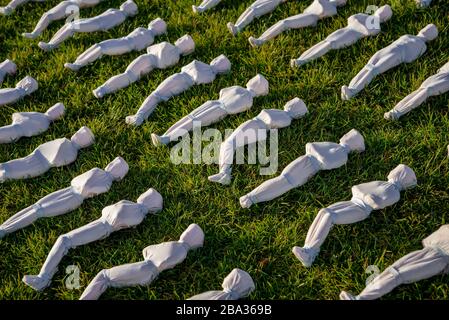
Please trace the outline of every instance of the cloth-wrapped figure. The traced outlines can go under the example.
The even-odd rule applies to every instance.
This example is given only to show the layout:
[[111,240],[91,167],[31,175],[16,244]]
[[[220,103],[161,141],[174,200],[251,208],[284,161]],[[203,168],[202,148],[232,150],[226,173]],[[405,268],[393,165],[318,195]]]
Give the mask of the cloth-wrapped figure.
[[310,267],[314,261],[320,250],[333,225],[344,224],[352,224],[367,219],[373,210],[380,210],[397,203],[400,199],[400,192],[409,188],[414,187],[417,183],[416,176],[412,169],[405,165],[400,164],[388,174],[388,181],[374,181],[353,186],[351,190],[353,195],[351,200],[336,203],[319,211],[307,234],[304,246],[302,247],[295,246],[292,250],[293,254],[298,258],[305,267]]
[[254,118],[243,123],[221,144],[219,158],[219,173],[208,177],[209,181],[220,183],[224,185],[230,184],[231,178],[232,165],[234,160],[234,154],[238,148],[248,145],[267,140],[267,132],[271,129],[278,129],[288,127],[291,123],[293,119],[298,119],[304,116],[308,111],[304,102],[298,98],[294,98],[284,106],[284,110],[272,109],[264,109]]
[[390,120],[395,120],[415,109],[425,102],[429,97],[441,95],[449,91],[449,62],[442,67],[438,70],[437,74],[433,75],[424,81],[418,89],[407,96],[396,105],[393,109],[389,111],[384,114],[384,118]]
[[24,4],[31,2],[43,2],[46,0],[11,0],[6,6],[2,7],[0,7],[0,15],[9,15],[14,12],[16,8]]
[[38,89],[38,84],[36,80],[30,76],[26,76],[20,81],[16,84],[15,88],[8,88],[0,89],[0,106],[8,104],[12,104],[16,102],[26,96],[29,95]]
[[393,68],[403,63],[411,63],[420,57],[426,52],[427,48],[426,42],[434,40],[438,35],[438,30],[436,26],[432,24],[429,24],[419,32],[417,36],[411,35],[406,35],[402,36],[391,44],[375,53],[359,73],[353,78],[348,86],[344,85],[341,89],[341,96],[343,100],[349,100],[361,91],[378,75],[384,73]]
[[345,300],[372,300],[377,299],[387,294],[402,284],[409,284],[433,277],[441,274],[445,274],[449,273],[449,223],[441,227],[422,241],[423,249],[412,252],[406,255],[398,260],[373,279],[359,295],[355,296],[345,291],[340,294],[340,299]]
[[201,13],[205,11],[213,8],[219,4],[222,0],[203,0],[201,4],[199,6],[193,5],[192,4],[192,8],[193,12],[197,13]]
[[6,75],[13,75],[16,73],[17,69],[17,68],[16,64],[12,61],[8,59],[7,59],[1,63],[0,64],[0,85],[2,84],[4,79]]
[[0,127],[0,144],[15,142],[22,137],[30,137],[38,135],[46,131],[52,122],[61,118],[65,112],[65,106],[61,103],[57,103],[44,113],[36,112],[21,112],[13,113],[12,118],[12,124],[6,126]]
[[53,217],[65,214],[74,210],[81,206],[84,200],[108,192],[114,181],[118,181],[124,178],[128,171],[128,165],[123,158],[117,157],[103,169],[98,168],[94,168],[72,179],[69,187],[54,192],[41,199],[34,204],[24,209],[17,213],[0,225],[0,238],[32,224],[38,219],[42,217]]
[[432,0],[415,0],[415,1],[419,7],[427,7],[431,4]]
[[35,177],[43,174],[53,167],[60,167],[72,163],[76,160],[79,150],[87,147],[94,143],[94,136],[88,127],[81,127],[70,139],[64,138],[57,139],[43,144],[38,147],[29,155],[23,158],[12,160],[5,163],[0,163],[0,183],[10,180],[23,179]]
[[247,296],[255,289],[255,285],[251,277],[247,272],[237,268],[235,268],[226,277],[223,282],[222,286],[223,290],[219,291],[209,291],[193,296],[187,300],[238,300]]
[[174,43],[174,45],[167,42],[162,42],[151,46],[147,48],[147,54],[140,55],[129,64],[124,73],[112,77],[103,84],[94,90],[93,93],[97,98],[101,98],[108,94],[112,93],[124,88],[137,81],[142,77],[155,69],[165,69],[177,64],[182,56],[187,55],[193,52],[195,48],[195,44],[192,38],[188,35],[184,35]]
[[64,66],[73,71],[77,71],[83,67],[99,59],[105,55],[113,56],[120,55],[134,51],[140,51],[153,44],[156,36],[166,33],[167,26],[164,20],[157,18],[149,23],[148,28],[139,27],[135,29],[129,34],[127,36],[115,39],[109,39],[93,45],[76,58],[74,63],[65,63]]
[[339,29],[332,33],[323,40],[304,52],[299,58],[291,60],[291,67],[298,67],[323,56],[332,50],[337,50],[348,47],[359,41],[362,38],[374,36],[380,33],[381,29],[380,24],[389,20],[392,16],[392,9],[388,4],[377,9],[373,14],[369,15],[364,13],[359,13],[351,16],[347,19],[348,24],[346,27]]
[[164,80],[144,101],[135,115],[126,117],[126,123],[136,126],[141,125],[152,113],[160,102],[167,101],[171,98],[184,92],[195,85],[207,84],[213,82],[217,75],[229,72],[231,68],[231,64],[225,55],[221,55],[213,59],[210,64],[209,64],[196,60],[181,68],[181,72],[173,75]]
[[87,33],[101,31],[106,31],[124,22],[128,17],[132,17],[136,15],[138,11],[137,5],[131,0],[128,0],[120,6],[120,9],[109,9],[99,15],[94,17],[75,20],[64,25],[52,38],[48,43],[44,42],[39,42],[38,46],[43,50],[48,51],[55,49],[64,41],[77,33]]
[[26,284],[36,290],[41,291],[50,285],[52,278],[57,271],[59,263],[69,250],[107,237],[112,233],[124,229],[134,227],[140,224],[149,213],[156,213],[162,210],[163,202],[162,197],[155,189],[151,188],[137,198],[137,202],[125,200],[120,201],[115,204],[105,207],[100,218],[92,222],[58,237],[49,254],[38,275],[25,275],[22,280]]
[[181,136],[193,129],[196,122],[203,126],[207,126],[220,121],[224,118],[229,115],[240,113],[249,110],[253,104],[253,98],[261,96],[267,95],[269,90],[269,83],[262,75],[258,74],[247,82],[246,88],[239,86],[234,86],[222,89],[220,91],[218,100],[209,100],[170,127],[161,137],[155,134],[151,135],[153,144],[157,146],[161,144],[167,144],[176,140]]
[[202,247],[204,242],[204,234],[201,228],[196,224],[191,224],[181,235],[179,241],[172,241],[148,246],[143,251],[143,261],[134,263],[126,264],[103,270],[98,273],[81,295],[80,300],[96,300],[110,287],[116,288],[134,286],[148,286],[156,279],[160,272],[173,268],[185,260],[189,251],[195,249]]
[[347,0],[314,0],[312,4],[303,11],[303,13],[280,20],[264,32],[260,37],[256,38],[251,36],[248,40],[253,47],[259,46],[274,38],[285,31],[313,26],[316,26],[319,20],[336,15],[337,13],[337,7],[346,5]]
[[365,148],[364,140],[361,134],[357,130],[353,129],[341,138],[339,143],[327,142],[315,142],[306,144],[306,154],[298,158],[289,164],[282,172],[279,176],[266,181],[250,192],[240,198],[241,207],[248,208],[253,204],[272,200],[278,197],[292,189],[303,185],[317,173],[321,170],[330,170],[338,168],[346,164],[348,159],[349,152],[363,152]]
[[267,14],[273,11],[281,4],[288,0],[256,0],[242,13],[238,19],[235,24],[231,22],[227,23],[227,27],[232,34],[236,35],[240,32],[255,19]]
[[23,33],[22,36],[30,39],[34,39],[41,35],[48,27],[52,22],[64,19],[74,14],[78,14],[80,9],[91,7],[95,6],[103,0],[67,0],[61,2],[51,9],[44,13],[36,25],[34,29],[31,33]]

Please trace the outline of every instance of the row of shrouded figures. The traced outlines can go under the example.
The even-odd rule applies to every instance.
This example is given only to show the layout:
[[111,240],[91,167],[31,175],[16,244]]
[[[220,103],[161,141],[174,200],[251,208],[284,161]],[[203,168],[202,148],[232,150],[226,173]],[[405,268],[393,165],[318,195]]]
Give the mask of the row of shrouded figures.
[[[354,223],[367,219],[373,210],[380,210],[399,202],[401,191],[416,185],[417,179],[412,169],[401,163],[389,173],[386,181],[374,181],[352,186],[352,199],[333,204],[319,211],[307,234],[304,246],[293,246],[293,254],[306,268],[312,265],[333,225]],[[124,200],[103,209],[101,218],[61,236],[56,241],[38,275],[24,275],[23,282],[38,291],[49,286],[60,261],[69,249],[107,237],[110,233],[139,225],[149,213],[158,213],[163,207],[163,197],[152,188],[141,195],[136,202]],[[289,164],[279,176],[266,181],[240,199],[241,206],[247,208],[254,204],[273,200],[292,189],[303,185],[321,170],[333,170],[345,165],[351,152],[363,152],[365,148],[364,137],[353,128],[341,138],[339,142],[314,142],[306,144],[306,153]],[[81,299],[97,299],[107,288],[150,284],[161,271],[171,268],[183,261],[188,251],[203,246],[204,234],[199,225],[191,224],[178,240],[150,246],[143,250],[144,261],[115,267],[99,272],[82,294]],[[70,186],[52,193],[14,215],[0,225],[0,238],[32,224],[37,219],[65,214],[81,206],[84,200],[108,191],[114,181],[123,179],[128,171],[128,165],[123,158],[117,157],[104,169],[94,168],[74,178]],[[343,299],[375,299],[389,292],[399,285],[416,281],[449,271],[449,225],[444,225],[423,241],[424,249],[410,253],[385,270],[357,296],[344,292],[339,296]],[[255,97],[268,94],[270,84],[261,74],[248,81],[246,87],[236,86],[222,89],[218,100],[208,101],[175,124],[161,136],[152,134],[154,145],[168,144],[192,129],[196,120],[205,126],[218,122],[229,114],[235,114],[250,109]],[[220,145],[219,172],[208,179],[225,185],[230,183],[235,148],[266,139],[269,129],[288,127],[293,119],[303,118],[309,112],[304,102],[297,97],[286,103],[283,110],[265,109],[254,118],[243,123]],[[0,164],[0,181],[35,177],[43,174],[51,168],[67,165],[75,161],[79,150],[94,143],[94,135],[87,127],[83,127],[70,138],[61,138],[42,144],[27,157]],[[217,74],[229,71],[232,64],[222,54],[209,64],[194,61],[166,80],[147,98],[145,106],[129,123],[140,124],[153,111],[157,104],[186,90],[193,85],[213,82]],[[426,51],[426,42],[438,36],[435,25],[428,25],[416,36],[406,35],[377,53],[353,83],[343,92],[354,94],[361,90],[376,75],[398,64],[415,60]],[[194,51],[194,41],[187,34],[172,45],[165,42],[148,47],[148,54],[138,58],[116,82],[112,79],[95,91],[97,97],[121,88],[119,84],[128,84],[155,68],[163,68],[178,62],[180,55]],[[166,23],[156,18],[147,29],[139,28],[126,38],[107,40],[95,45],[84,53],[72,64],[66,64],[68,68],[76,70],[106,54],[114,55],[141,49],[152,44],[156,35],[165,32]],[[12,125],[0,127],[0,143],[8,143],[44,132],[52,122],[64,115],[64,105],[58,102],[45,113],[31,112],[14,113]],[[395,119],[420,105],[430,96],[449,91],[449,64],[445,64],[438,73],[425,81],[421,87],[393,108],[388,118]],[[248,295],[255,287],[249,273],[235,268],[224,280],[223,291],[212,291],[193,297],[199,299],[236,299]],[[0,104],[11,103],[37,89],[37,82],[28,76],[14,89],[0,89]],[[85,22],[91,32],[94,25],[106,26],[102,21],[116,21],[117,12],[138,12],[132,1],[128,1],[118,10],[110,10],[95,18],[78,20],[81,25]],[[369,15],[360,14],[349,20],[349,26],[336,33],[354,34],[352,42],[366,35],[350,23]],[[15,64],[8,60],[0,64],[0,81],[7,74],[13,75],[16,70]],[[391,17],[390,6],[383,6],[373,14],[382,17]],[[145,35],[145,45],[137,49],[137,44],[143,45],[132,36]],[[63,27],[61,34],[65,34],[73,27]],[[249,132],[258,132],[246,140]],[[331,48],[337,48],[333,39]],[[327,1],[314,1],[321,5]],[[46,17],[44,25],[52,19]],[[276,1],[257,1],[267,3]]]

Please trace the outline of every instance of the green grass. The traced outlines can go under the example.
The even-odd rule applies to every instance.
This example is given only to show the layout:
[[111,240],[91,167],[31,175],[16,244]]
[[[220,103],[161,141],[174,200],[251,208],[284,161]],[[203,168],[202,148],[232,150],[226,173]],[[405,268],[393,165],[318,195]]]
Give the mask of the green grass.
[[[59,100],[67,106],[67,115],[42,135],[0,147],[0,162],[24,156],[43,142],[72,134],[83,125],[90,127],[96,136],[96,144],[82,151],[74,165],[51,170],[39,178],[3,183],[0,187],[0,222],[49,193],[68,185],[73,177],[96,166],[103,167],[119,154],[130,164],[130,171],[124,181],[114,184],[110,192],[86,201],[81,208],[61,217],[42,219],[33,225],[0,240],[0,299],[78,299],[85,287],[100,269],[141,260],[141,250],[148,245],[176,239],[190,223],[199,223],[206,235],[204,248],[191,252],[181,265],[163,273],[150,286],[107,290],[102,299],[183,299],[206,290],[219,289],[223,278],[235,267],[247,270],[253,278],[257,288],[250,299],[337,299],[341,290],[358,292],[364,287],[366,266],[376,264],[382,270],[406,253],[421,248],[420,240],[448,221],[448,163],[446,147],[449,141],[448,95],[433,98],[398,122],[387,122],[383,115],[449,59],[448,4],[442,0],[437,0],[427,9],[417,9],[412,0],[391,0],[394,16],[378,36],[361,41],[349,48],[332,53],[297,70],[290,69],[289,61],[334,30],[343,27],[351,14],[364,11],[368,4],[383,5],[386,1],[369,0],[351,1],[336,17],[320,22],[318,27],[291,31],[257,49],[252,49],[246,39],[251,35],[257,35],[278,20],[303,10],[310,1],[288,1],[270,14],[254,22],[234,39],[226,28],[226,22],[235,20],[253,0],[237,1],[225,0],[215,9],[201,15],[192,14],[191,5],[200,1],[137,0],[139,15],[108,32],[77,35],[49,54],[36,47],[39,40],[48,40],[64,22],[53,23],[40,39],[32,41],[21,37],[22,32],[31,31],[40,16],[59,1],[24,4],[10,17],[0,17],[0,61],[10,57],[18,66],[18,75],[7,78],[2,87],[11,87],[28,73],[39,81],[39,91],[13,105],[1,107],[0,125],[9,124],[11,113],[18,111],[44,111]],[[227,187],[208,182],[207,177],[217,171],[217,165],[173,165],[169,159],[169,148],[154,148],[149,134],[163,132],[173,123],[210,98],[215,100],[221,87],[243,85],[259,71],[270,81],[270,95],[257,99],[251,110],[228,118],[213,127],[222,130],[235,127],[258,114],[262,108],[280,108],[296,95],[307,103],[311,114],[280,131],[279,170],[304,153],[305,143],[315,141],[335,141],[352,128],[358,129],[366,139],[366,152],[351,156],[347,165],[339,169],[320,173],[308,183],[275,200],[244,210],[240,206],[237,199],[268,178],[259,174],[259,165],[235,165],[233,183]],[[182,59],[176,67],[156,71],[124,90],[100,100],[95,99],[91,91],[111,76],[124,69],[139,53],[104,58],[74,74],[62,66],[95,42],[125,35],[138,26],[144,26],[158,16],[168,21],[168,34],[156,39],[172,42],[188,32],[197,44],[195,53]],[[399,203],[384,210],[374,212],[370,218],[354,225],[336,226],[325,243],[315,264],[307,270],[291,254],[292,245],[302,245],[308,228],[319,209],[338,201],[349,199],[351,185],[378,179],[383,180],[398,163],[405,163],[415,170],[419,183],[417,187],[403,193]],[[135,229],[116,232],[106,239],[70,251],[63,260],[51,286],[42,293],[37,293],[20,282],[24,274],[36,274],[58,236],[98,218],[102,208],[123,199],[133,200],[150,187],[155,187],[163,196],[165,209],[157,216],[150,216]],[[428,23],[435,23],[441,32],[438,39],[429,44],[428,52],[417,61],[397,68],[375,79],[371,85],[352,101],[345,102],[340,99],[340,87],[348,82],[375,52],[405,33],[415,34]],[[159,106],[150,119],[137,129],[124,124],[125,116],[134,113],[147,95],[164,79],[195,58],[206,62],[223,53],[234,65],[230,74],[218,77],[214,83],[196,87]],[[443,275],[399,288],[385,297],[389,299],[449,299],[448,275]],[[73,263],[81,268],[81,290],[67,290],[64,284],[65,267]],[[111,7],[118,7],[122,0],[112,0],[82,11],[83,17],[96,15]]]

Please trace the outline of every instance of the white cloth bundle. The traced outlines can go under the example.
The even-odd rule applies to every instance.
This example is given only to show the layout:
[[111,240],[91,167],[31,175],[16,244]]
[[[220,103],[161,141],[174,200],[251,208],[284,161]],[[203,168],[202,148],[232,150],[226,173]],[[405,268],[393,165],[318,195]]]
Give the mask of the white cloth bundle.
[[237,300],[245,297],[249,295],[255,289],[255,285],[250,275],[246,272],[240,269],[236,268],[231,271],[231,272],[224,280],[222,285],[223,291],[209,291],[193,296],[187,300]]
[[262,75],[258,74],[248,81],[245,88],[238,86],[234,86],[222,89],[220,91],[218,100],[209,100],[170,127],[161,137],[155,134],[151,135],[153,144],[157,146],[161,144],[167,144],[174,141],[187,132],[192,131],[195,123],[200,123],[201,126],[207,126],[217,122],[229,115],[236,114],[249,110],[253,104],[253,98],[261,96],[267,95],[269,90],[269,83]]
[[349,152],[364,152],[365,146],[363,137],[357,130],[353,129],[341,138],[339,143],[327,142],[315,142],[306,144],[306,154],[296,159],[287,166],[278,177],[266,181],[250,192],[240,198],[241,207],[248,208],[253,204],[272,200],[278,197],[292,189],[303,185],[321,170],[330,170],[338,168],[346,164],[348,159]]
[[372,300],[380,298],[402,284],[408,284],[420,281],[441,274],[449,273],[449,223],[442,226],[436,231],[422,241],[424,248],[410,253],[398,260],[373,279],[360,294],[356,296],[344,291],[340,295],[340,299],[345,300]]
[[347,0],[314,0],[312,4],[303,11],[303,13],[280,20],[264,32],[260,37],[256,38],[251,36],[248,40],[253,47],[259,46],[274,38],[285,31],[313,26],[316,26],[319,20],[336,15],[337,13],[337,7],[346,5]]
[[90,223],[58,237],[38,275],[25,275],[22,280],[26,284],[36,290],[40,291],[50,285],[52,278],[57,271],[59,263],[69,250],[107,237],[112,233],[124,229],[134,227],[140,224],[149,213],[156,213],[162,210],[163,204],[163,198],[155,189],[151,188],[137,198],[137,202],[125,200],[120,201],[115,204],[105,207],[100,218]]
[[326,208],[320,210],[309,230],[303,247],[295,246],[292,251],[305,267],[310,267],[314,261],[320,250],[321,245],[323,244],[333,225],[338,224],[352,224],[367,219],[373,210],[380,210],[397,203],[400,199],[400,191],[413,187],[417,184],[416,176],[412,169],[405,165],[400,164],[388,174],[388,181],[374,181],[353,186],[351,190],[353,196],[351,200],[336,203]]
[[282,128],[289,126],[292,120],[302,118],[308,111],[304,102],[298,98],[294,98],[284,106],[284,110],[270,109],[264,109],[256,117],[241,124],[220,146],[219,163],[219,173],[208,177],[209,181],[216,182],[226,185],[230,184],[231,180],[231,176],[232,166],[236,149],[247,145],[266,140],[268,130]]
[[36,25],[34,29],[31,33],[23,33],[22,36],[30,39],[34,39],[41,35],[48,27],[53,21],[61,20],[75,14],[79,13],[79,9],[91,7],[95,6],[103,0],[67,0],[61,2],[51,9],[44,13]]
[[373,14],[369,15],[364,13],[360,13],[350,16],[347,21],[348,25],[341,29],[336,30],[323,40],[304,52],[299,58],[291,60],[291,67],[298,67],[325,55],[332,50],[337,50],[351,46],[362,38],[369,37],[379,34],[381,30],[380,23],[383,23],[389,20],[392,16],[392,8],[388,5],[384,5],[376,10]]
[[199,6],[193,5],[192,4],[192,8],[193,12],[197,13],[201,13],[205,11],[213,8],[219,4],[222,0],[203,0],[201,4]]
[[415,0],[415,1],[419,7],[427,7],[431,4],[432,0]]
[[173,75],[164,80],[144,101],[135,115],[126,117],[126,123],[137,126],[141,125],[151,114],[160,102],[167,101],[171,98],[182,93],[195,85],[206,84],[213,82],[217,75],[227,73],[231,68],[231,64],[225,55],[221,55],[213,59],[210,64],[209,64],[196,60],[181,68],[181,72]]
[[48,43],[44,42],[39,42],[38,46],[43,50],[48,51],[55,49],[64,41],[77,33],[86,33],[100,31],[106,31],[124,22],[128,17],[132,17],[136,15],[138,11],[137,5],[131,0],[128,0],[120,6],[120,9],[109,9],[99,15],[94,17],[75,20],[64,25],[52,38]]
[[281,4],[288,0],[256,0],[242,13],[238,19],[235,24],[231,22],[227,23],[227,27],[234,36],[240,32],[255,19],[267,14],[273,11]]
[[16,8],[20,6],[29,2],[43,2],[46,0],[11,0],[6,6],[2,7],[0,7],[0,15],[9,15],[14,12]]
[[43,144],[38,147],[29,155],[23,158],[12,160],[5,163],[0,163],[0,183],[9,180],[32,178],[43,174],[53,167],[59,167],[67,165],[75,161],[79,150],[87,147],[94,143],[94,136],[88,127],[81,127],[70,139],[64,138],[57,139]]
[[15,88],[10,88],[0,89],[0,106],[14,103],[26,96],[29,95],[38,89],[38,84],[36,80],[29,76],[27,76],[16,84]]
[[151,46],[147,48],[147,54],[140,55],[129,64],[124,73],[112,77],[103,84],[94,90],[93,93],[96,98],[101,98],[108,94],[112,93],[124,88],[137,81],[142,77],[155,69],[165,69],[175,65],[178,63],[181,57],[192,53],[195,48],[195,44],[192,38],[188,35],[185,35],[178,39],[173,45],[168,42],[162,42]]
[[418,89],[407,96],[396,105],[393,109],[389,111],[384,114],[384,118],[390,120],[395,120],[415,109],[425,102],[429,97],[436,96],[443,94],[449,91],[449,62],[439,69],[437,74],[433,75],[424,81]]
[[2,84],[4,79],[6,75],[13,75],[16,73],[17,69],[17,68],[16,64],[12,61],[8,59],[7,59],[1,63],[0,64],[0,85]]
[[0,127],[0,144],[9,143],[16,141],[22,137],[30,137],[38,135],[46,131],[52,122],[62,117],[65,112],[65,106],[61,103],[57,103],[44,113],[36,112],[23,112],[13,113],[12,118],[12,124],[6,126]]
[[109,191],[114,181],[118,181],[124,178],[128,171],[129,167],[125,160],[121,157],[117,157],[103,169],[98,168],[94,168],[72,179],[69,187],[54,192],[41,199],[36,203],[24,209],[17,213],[0,225],[0,238],[32,224],[38,219],[42,217],[52,217],[62,215],[72,211],[81,206],[84,200]]
[[77,71],[83,67],[99,59],[105,55],[113,56],[120,55],[134,51],[140,51],[153,44],[156,36],[166,33],[167,27],[165,21],[160,18],[157,18],[149,23],[148,28],[139,27],[135,29],[129,34],[127,36],[115,39],[109,39],[93,45],[76,58],[74,63],[65,63],[64,66],[73,71]]
[[427,48],[426,42],[433,40],[438,36],[438,30],[436,26],[432,24],[429,24],[419,32],[418,36],[410,35],[406,35],[402,36],[391,44],[375,53],[364,67],[352,80],[348,86],[344,85],[341,89],[341,96],[343,100],[349,100],[365,88],[376,76],[385,72],[403,63],[411,63],[420,57],[426,52]]
[[79,300],[96,300],[110,287],[116,288],[134,286],[148,286],[162,271],[170,269],[183,262],[190,250],[202,247],[204,242],[204,234],[201,228],[196,224],[192,224],[181,234],[179,241],[172,241],[146,247],[143,251],[144,261],[122,265],[100,271],[84,291]]

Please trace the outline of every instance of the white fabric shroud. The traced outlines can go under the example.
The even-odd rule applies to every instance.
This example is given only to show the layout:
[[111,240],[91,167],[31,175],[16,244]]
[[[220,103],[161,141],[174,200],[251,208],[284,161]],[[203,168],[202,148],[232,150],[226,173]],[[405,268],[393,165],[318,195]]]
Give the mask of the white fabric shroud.
[[2,7],[0,7],[0,15],[9,15],[14,12],[16,8],[20,6],[29,2],[43,2],[46,0],[11,0],[6,6]]
[[384,114],[384,118],[390,120],[395,120],[415,109],[425,102],[429,97],[441,95],[449,91],[449,62],[439,69],[437,74],[433,75],[424,81],[419,88],[407,96],[396,105],[393,109],[389,111]]
[[15,88],[8,88],[0,89],[0,106],[8,104],[12,104],[16,102],[26,96],[29,95],[38,89],[38,84],[36,80],[30,76],[26,76],[20,81],[16,84]]
[[114,181],[118,181],[124,178],[128,171],[129,167],[125,160],[121,157],[117,157],[104,169],[94,168],[72,179],[69,187],[54,192],[41,199],[34,204],[24,209],[17,213],[0,225],[0,238],[32,224],[38,219],[42,217],[52,217],[62,215],[72,211],[81,206],[84,200],[109,191]]
[[93,93],[96,98],[101,98],[108,94],[112,93],[124,88],[137,81],[142,77],[155,69],[165,69],[175,65],[178,63],[181,57],[192,53],[195,48],[195,44],[192,38],[188,35],[185,35],[177,40],[174,45],[167,42],[162,42],[151,46],[147,48],[147,54],[140,55],[129,64],[124,73],[112,77],[103,84],[94,90]]
[[268,130],[273,129],[277,129],[286,127],[290,125],[293,119],[298,119],[304,116],[309,111],[304,103],[300,98],[295,98],[286,103],[284,110],[272,109],[264,109],[254,118],[245,122],[238,127],[233,132],[220,146],[219,163],[219,173],[208,177],[209,181],[220,183],[224,185],[230,184],[231,178],[232,165],[234,160],[234,154],[237,149],[257,142],[266,140]]
[[374,181],[353,186],[351,190],[354,197],[349,201],[338,202],[326,208],[320,210],[309,230],[303,247],[295,246],[292,251],[305,267],[310,267],[314,261],[320,250],[321,245],[323,244],[333,225],[338,224],[352,224],[367,219],[373,210],[380,210],[397,203],[400,199],[400,191],[416,186],[417,182],[415,174],[412,169],[405,165],[400,164],[388,174],[388,181]]
[[6,75],[13,75],[16,73],[17,69],[17,68],[16,64],[12,61],[8,59],[7,59],[1,63],[0,64],[0,85],[2,84],[4,79]]
[[38,275],[25,275],[22,280],[26,284],[36,290],[41,291],[50,285],[52,278],[57,271],[59,263],[69,250],[107,237],[112,233],[124,229],[134,227],[140,224],[149,213],[156,213],[162,210],[163,204],[163,198],[155,189],[151,188],[137,198],[136,202],[125,200],[120,201],[103,209],[102,214],[100,218],[92,222],[58,237],[40,271]]
[[205,11],[213,8],[219,4],[222,0],[203,0],[199,6],[193,5],[192,4],[192,8],[193,12],[197,13],[201,13]]
[[44,113],[36,112],[23,112],[13,113],[12,118],[12,124],[6,126],[0,127],[0,144],[9,143],[16,141],[22,137],[30,137],[38,135],[47,130],[52,122],[61,118],[65,112],[65,106],[61,103],[57,103]]
[[298,158],[289,164],[282,172],[279,176],[268,180],[247,194],[240,198],[241,207],[248,208],[253,204],[272,200],[278,197],[292,189],[303,185],[321,170],[330,170],[338,168],[346,164],[348,159],[349,152],[364,152],[365,146],[363,137],[357,130],[353,129],[340,138],[340,143],[326,142],[315,142],[306,144],[306,154]]
[[129,34],[127,36],[115,39],[109,39],[93,45],[77,57],[74,63],[65,63],[64,66],[73,71],[77,71],[83,67],[99,59],[105,55],[113,56],[120,55],[134,51],[140,51],[153,44],[156,36],[166,33],[167,27],[165,21],[160,18],[157,18],[149,23],[148,28],[139,27],[135,29]]
[[0,163],[0,183],[10,180],[23,179],[35,177],[43,174],[53,167],[59,167],[67,165],[75,161],[79,150],[87,147],[94,143],[94,136],[88,127],[81,127],[70,139],[64,138],[57,139],[43,144],[38,147],[29,155],[23,158],[8,161],[4,163]]
[[279,21],[265,31],[262,35],[257,38],[251,36],[248,40],[253,47],[259,46],[274,38],[285,31],[313,26],[316,26],[319,20],[336,15],[337,13],[337,7],[346,5],[347,0],[314,0],[312,4],[303,11],[304,12]]
[[103,0],[67,0],[61,2],[43,14],[42,16],[31,33],[22,33],[22,37],[23,36],[30,39],[34,39],[41,35],[48,27],[52,22],[64,19],[72,15],[79,13],[79,10],[83,8],[93,7],[100,3]]
[[38,46],[43,50],[48,51],[55,49],[64,41],[77,33],[85,33],[101,31],[106,31],[124,22],[128,17],[132,17],[136,15],[138,11],[137,5],[131,0],[128,0],[120,6],[120,9],[109,9],[97,16],[89,18],[77,19],[71,22],[67,23],[61,28],[57,32],[48,43],[44,42],[39,42]]
[[242,13],[238,19],[235,24],[231,22],[227,23],[227,27],[234,36],[240,32],[255,19],[267,14],[273,11],[281,4],[288,0],[256,0]]
[[340,299],[345,300],[372,300],[377,299],[387,294],[400,285],[414,283],[440,274],[449,273],[449,223],[442,226],[436,231],[422,241],[424,248],[410,253],[401,258],[394,263],[373,279],[360,294],[356,296],[344,291],[340,295]]
[[140,107],[135,115],[126,117],[126,123],[137,126],[141,125],[152,113],[160,102],[167,101],[171,98],[182,93],[195,85],[207,84],[213,82],[217,75],[229,72],[231,68],[231,64],[227,57],[222,54],[214,59],[209,64],[196,60],[181,68],[181,72],[173,75],[164,80],[145,100]]
[[222,89],[220,91],[218,100],[209,100],[170,127],[161,137],[155,134],[151,135],[153,144],[157,146],[161,144],[166,144],[175,141],[186,133],[192,130],[195,124],[200,124],[202,127],[210,125],[220,121],[228,115],[237,114],[249,110],[253,104],[253,98],[261,96],[267,95],[269,90],[269,83],[262,75],[258,74],[248,81],[245,88],[238,86],[234,86]]
[[341,89],[341,96],[343,100],[349,100],[361,91],[378,75],[384,73],[393,68],[403,63],[411,63],[420,57],[426,52],[427,48],[426,42],[433,40],[438,36],[438,31],[436,26],[432,24],[429,24],[419,32],[418,36],[410,35],[406,35],[402,36],[391,44],[375,53],[359,73],[353,78],[348,86],[344,85]]
[[202,247],[204,242],[204,234],[201,228],[196,224],[191,224],[181,235],[179,241],[162,242],[164,243],[148,246],[143,251],[144,261],[122,265],[100,271],[84,291],[79,300],[96,300],[110,287],[116,288],[134,286],[148,286],[162,271],[170,269],[183,262],[190,250]]
[[360,13],[353,15],[348,18],[348,24],[346,27],[339,29],[332,33],[322,41],[313,46],[302,54],[299,58],[291,60],[291,67],[298,67],[321,57],[332,50],[337,50],[348,47],[359,41],[362,38],[374,36],[380,33],[381,29],[381,24],[389,20],[392,16],[392,8],[388,5],[384,5],[376,10],[373,14],[369,15],[364,13]]
[[245,297],[249,295],[255,289],[255,285],[251,277],[247,272],[237,268],[234,268],[231,272],[224,280],[222,285],[223,291],[209,291],[193,296],[187,300],[237,300]]

